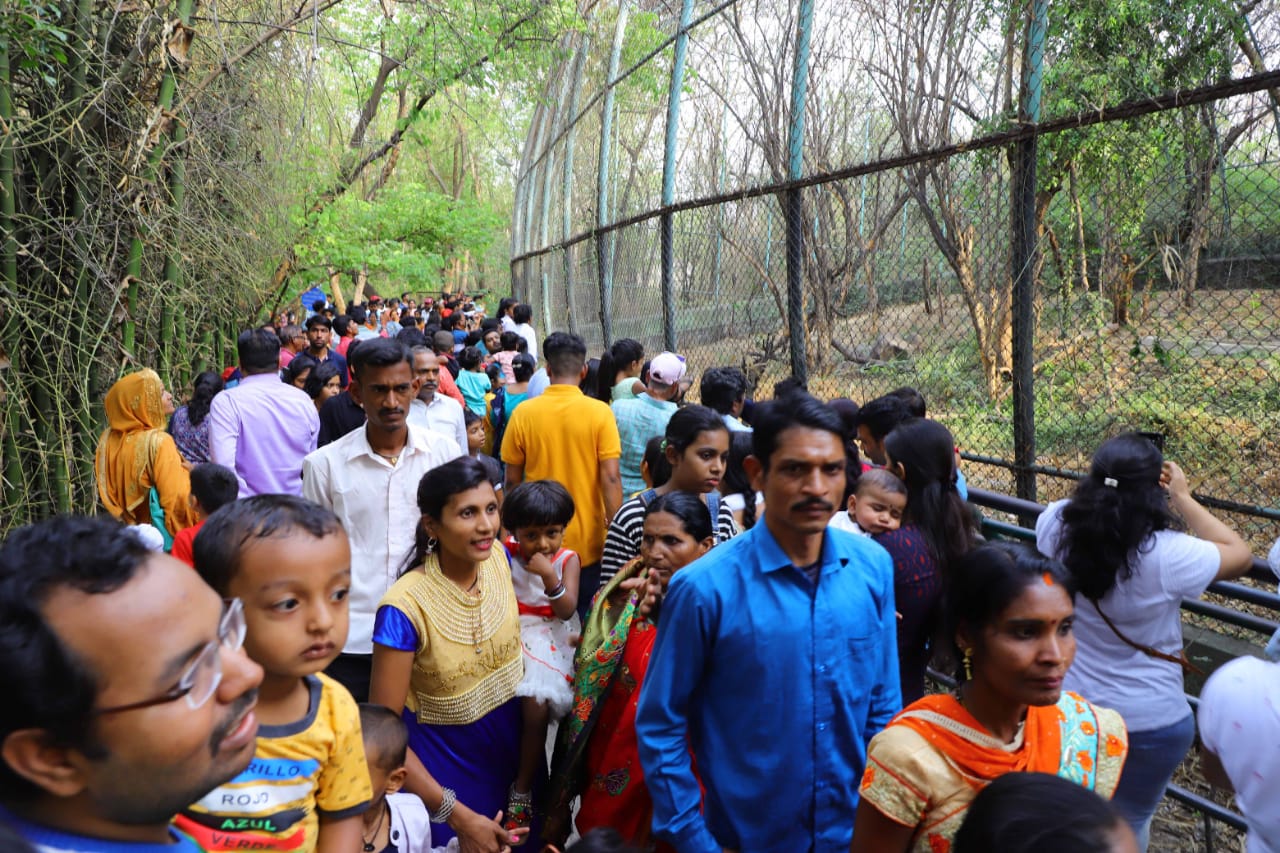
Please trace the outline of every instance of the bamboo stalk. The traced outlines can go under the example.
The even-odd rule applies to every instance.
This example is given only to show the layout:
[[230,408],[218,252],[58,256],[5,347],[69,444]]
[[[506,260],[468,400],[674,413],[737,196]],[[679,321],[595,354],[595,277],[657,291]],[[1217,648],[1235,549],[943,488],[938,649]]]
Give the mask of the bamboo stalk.
[[15,524],[27,520],[17,517],[16,509],[24,504],[21,498],[25,493],[23,465],[16,438],[20,431],[22,407],[17,385],[13,380],[19,373],[19,323],[14,308],[17,304],[17,263],[15,161],[12,126],[13,112],[9,56],[6,42],[0,42],[0,119],[5,129],[0,138],[0,269],[0,343],[7,352],[9,363],[8,370],[0,374],[4,379],[3,391],[7,413],[3,446],[5,486],[3,493],[13,497],[14,507],[5,506],[5,515],[13,514]]

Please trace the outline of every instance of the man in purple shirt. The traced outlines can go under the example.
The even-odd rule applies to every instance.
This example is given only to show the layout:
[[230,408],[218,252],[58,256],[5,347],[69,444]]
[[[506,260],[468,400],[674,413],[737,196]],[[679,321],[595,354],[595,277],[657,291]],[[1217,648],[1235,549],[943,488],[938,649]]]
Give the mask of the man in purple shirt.
[[239,385],[215,396],[208,418],[211,460],[234,470],[239,481],[239,498],[274,492],[301,496],[302,459],[317,447],[319,420],[314,404],[306,393],[280,380],[276,374],[280,344],[276,335],[263,329],[251,329],[241,333],[237,341],[237,350],[243,378]]

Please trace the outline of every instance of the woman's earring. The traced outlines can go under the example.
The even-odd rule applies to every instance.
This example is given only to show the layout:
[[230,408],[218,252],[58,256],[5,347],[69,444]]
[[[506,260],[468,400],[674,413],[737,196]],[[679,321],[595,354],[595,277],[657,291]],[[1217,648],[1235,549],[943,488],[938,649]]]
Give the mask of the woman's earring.
[[972,649],[965,649],[963,657],[963,667],[966,681],[972,681]]
[[426,544],[426,549],[427,553],[431,553],[435,551],[438,541],[435,537],[429,535]]

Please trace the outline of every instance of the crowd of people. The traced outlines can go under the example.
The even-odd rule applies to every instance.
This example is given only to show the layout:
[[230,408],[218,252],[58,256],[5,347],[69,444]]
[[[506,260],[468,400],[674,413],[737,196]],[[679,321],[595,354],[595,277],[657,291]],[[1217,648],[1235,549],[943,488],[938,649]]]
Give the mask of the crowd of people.
[[[1055,850],[1146,851],[1155,810],[1197,727],[1184,693],[1180,602],[1251,568],[1250,547],[1193,498],[1184,473],[1146,436],[1130,432],[1103,442],[1072,495],[1042,512],[1033,545],[983,540],[952,435],[910,387],[864,402],[819,400],[788,379],[766,400],[735,366],[697,364],[624,338],[594,360],[577,334],[535,335],[530,306],[505,298],[490,318],[482,301],[455,294],[419,302],[407,294],[335,310],[325,299],[238,336],[236,366],[198,375],[183,407],[153,370],[130,372],[109,389],[95,467],[103,515],[57,517],[13,531],[0,548],[0,736],[0,831],[3,850],[142,851],[314,850],[324,853],[512,850],[877,853]],[[1280,850],[1280,800],[1266,784],[1280,767],[1280,664],[1246,658],[1223,668],[1205,687],[1199,720],[1211,780],[1237,790],[1254,851]]]

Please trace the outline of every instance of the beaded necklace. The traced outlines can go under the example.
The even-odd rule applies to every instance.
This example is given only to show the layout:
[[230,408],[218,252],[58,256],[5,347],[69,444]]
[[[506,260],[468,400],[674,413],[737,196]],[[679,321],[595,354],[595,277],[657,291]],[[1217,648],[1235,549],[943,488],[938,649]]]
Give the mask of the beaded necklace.
[[478,568],[474,594],[462,589],[441,572],[437,555],[433,553],[426,558],[424,565],[425,581],[429,591],[429,598],[445,605],[430,610],[430,620],[445,638],[460,644],[471,644],[477,656],[482,653],[482,643],[490,639],[502,624],[505,603],[500,595],[487,595],[491,579],[486,571],[491,561],[487,560]]

